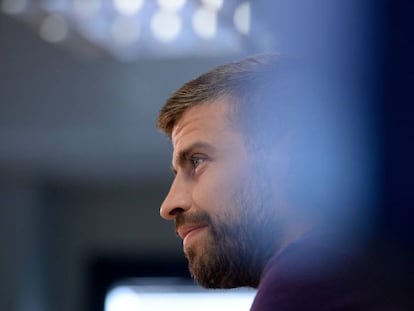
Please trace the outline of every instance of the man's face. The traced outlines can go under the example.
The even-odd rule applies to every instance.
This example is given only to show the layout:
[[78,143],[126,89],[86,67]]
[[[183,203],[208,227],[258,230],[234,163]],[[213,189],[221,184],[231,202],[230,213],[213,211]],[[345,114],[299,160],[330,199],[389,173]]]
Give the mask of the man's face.
[[[197,105],[186,111],[172,131],[173,154],[172,165],[176,175],[170,190],[161,207],[160,213],[163,218],[175,221],[176,232],[183,240],[183,247],[192,275],[202,286],[214,288],[226,288],[242,286],[257,286],[263,266],[274,250],[276,228],[273,213],[267,210],[263,198],[268,196],[268,189],[258,178],[252,167],[252,157],[248,154],[243,137],[229,121],[229,105],[222,98],[221,102],[209,103]],[[272,234],[271,247],[263,240],[267,234]]]

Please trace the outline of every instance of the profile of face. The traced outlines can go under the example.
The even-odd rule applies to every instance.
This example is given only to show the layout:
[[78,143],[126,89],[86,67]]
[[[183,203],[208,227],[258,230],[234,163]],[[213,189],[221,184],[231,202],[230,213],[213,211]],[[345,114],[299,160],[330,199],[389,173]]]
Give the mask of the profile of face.
[[207,288],[229,288],[243,286],[257,287],[265,264],[279,246],[280,227],[277,215],[269,205],[268,199],[272,191],[268,184],[262,181],[256,168],[254,155],[249,152],[242,134],[236,128],[229,118],[231,107],[224,99],[219,99],[214,102],[196,105],[188,109],[173,128],[172,137],[173,151],[172,164],[175,176],[169,192],[161,206],[160,213],[163,218],[174,221],[177,235],[183,240],[183,250],[189,262],[190,272],[198,283]]

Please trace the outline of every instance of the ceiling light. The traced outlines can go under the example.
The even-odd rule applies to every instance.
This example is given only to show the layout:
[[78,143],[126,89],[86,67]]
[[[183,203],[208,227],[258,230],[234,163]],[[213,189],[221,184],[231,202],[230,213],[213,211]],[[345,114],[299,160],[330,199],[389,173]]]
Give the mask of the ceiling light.
[[248,2],[244,2],[239,5],[236,9],[234,15],[234,24],[236,28],[241,34],[248,35],[250,32],[250,3]]
[[178,15],[169,12],[163,11],[157,11],[153,16],[151,22],[151,28],[154,35],[159,41],[164,42],[169,42],[174,40],[178,35],[181,30],[181,21]]
[[102,6],[102,1],[100,0],[74,0],[73,5],[76,12],[78,16],[85,18],[92,18],[98,14]]
[[165,10],[175,12],[181,9],[184,5],[186,1],[184,0],[157,0],[157,2],[161,10]]
[[68,24],[66,20],[62,15],[58,14],[49,14],[43,21],[40,28],[40,36],[46,41],[52,43],[57,43],[61,42],[65,40],[69,32],[69,28]]
[[221,9],[223,5],[223,0],[202,0],[202,4],[203,3],[205,7],[209,8],[209,9],[217,11]]
[[200,38],[205,39],[210,39],[214,37],[217,31],[217,17],[216,12],[210,10],[202,7],[197,10],[194,14],[192,20],[193,27],[194,31]]
[[141,8],[143,4],[143,0],[113,0],[113,4],[118,13],[124,15],[133,15],[137,13]]
[[140,29],[139,25],[136,20],[130,17],[118,16],[114,21],[111,28],[111,33],[114,40],[116,44],[124,46],[126,45],[130,45],[134,43],[138,40],[140,33]]

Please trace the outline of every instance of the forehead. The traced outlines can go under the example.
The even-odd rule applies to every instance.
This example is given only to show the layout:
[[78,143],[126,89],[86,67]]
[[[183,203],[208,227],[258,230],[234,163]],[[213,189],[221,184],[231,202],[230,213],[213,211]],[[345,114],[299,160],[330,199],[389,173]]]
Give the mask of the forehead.
[[235,146],[243,143],[243,139],[241,134],[235,127],[230,119],[231,109],[231,104],[225,99],[220,99],[213,102],[203,103],[193,106],[186,111],[174,127],[172,133],[172,141],[174,150],[185,148],[189,145],[201,141],[217,146],[224,145]]

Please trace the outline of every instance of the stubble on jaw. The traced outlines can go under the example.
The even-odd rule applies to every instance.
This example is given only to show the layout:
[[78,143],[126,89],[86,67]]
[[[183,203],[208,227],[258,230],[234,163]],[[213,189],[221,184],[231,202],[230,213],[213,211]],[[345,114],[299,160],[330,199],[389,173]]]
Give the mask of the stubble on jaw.
[[280,246],[282,225],[277,222],[277,216],[267,200],[268,188],[257,185],[258,181],[244,181],[232,197],[231,207],[224,207],[220,218],[211,218],[209,214],[202,212],[190,215],[180,214],[176,216],[176,227],[186,223],[204,223],[208,225],[205,238],[197,244],[186,248],[185,253],[188,260],[190,273],[201,286],[208,288],[232,288],[246,286],[257,288],[261,275],[267,262]]

